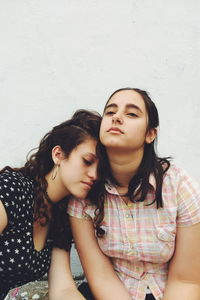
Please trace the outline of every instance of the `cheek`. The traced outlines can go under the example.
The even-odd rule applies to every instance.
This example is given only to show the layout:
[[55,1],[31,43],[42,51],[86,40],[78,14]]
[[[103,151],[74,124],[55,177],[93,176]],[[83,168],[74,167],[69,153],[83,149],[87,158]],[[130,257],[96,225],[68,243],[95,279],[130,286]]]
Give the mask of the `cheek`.
[[107,123],[105,119],[103,119],[101,123],[99,135],[100,137],[100,141],[102,137],[103,138],[104,135],[106,131],[107,125],[106,127],[106,123]]
[[146,135],[147,131],[147,127],[145,122],[143,121],[139,122],[138,122],[135,127],[135,131],[139,133],[143,136]]
[[66,172],[62,174],[62,179],[64,183],[65,181],[65,184],[69,187],[77,183],[77,181],[81,180],[80,179],[80,175],[77,169],[75,170],[70,170],[70,172]]
[[99,133],[99,137],[101,142],[102,142],[103,134],[103,126],[101,126]]
[[65,164],[63,164],[60,170],[61,172],[62,180],[66,182],[73,181],[76,179],[78,172],[80,172],[81,168],[79,163],[78,165],[78,161],[74,160],[72,162],[71,160],[69,164],[69,162]]
[[100,130],[99,137],[100,141],[103,145],[104,144],[105,136],[103,129],[101,132]]

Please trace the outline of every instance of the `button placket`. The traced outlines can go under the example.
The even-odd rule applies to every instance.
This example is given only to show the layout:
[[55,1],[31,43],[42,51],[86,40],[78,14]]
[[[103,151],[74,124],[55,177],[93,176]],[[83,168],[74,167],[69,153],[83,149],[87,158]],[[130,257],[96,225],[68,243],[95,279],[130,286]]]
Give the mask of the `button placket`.
[[135,224],[136,224],[135,217],[135,212],[134,205],[131,201],[126,207],[125,218],[126,229],[127,239],[129,247],[128,254],[130,256],[138,257],[138,251],[136,245]]

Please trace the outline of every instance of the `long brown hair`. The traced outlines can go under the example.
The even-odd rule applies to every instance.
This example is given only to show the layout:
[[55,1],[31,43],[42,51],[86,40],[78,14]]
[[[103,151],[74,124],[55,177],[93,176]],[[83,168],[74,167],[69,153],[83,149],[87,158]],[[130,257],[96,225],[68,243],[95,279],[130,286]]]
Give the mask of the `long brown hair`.
[[[51,202],[46,192],[47,188],[47,183],[45,176],[51,171],[54,166],[54,163],[52,159],[52,150],[57,144],[61,147],[67,159],[74,148],[75,148],[89,137],[98,140],[101,117],[98,113],[85,110],[78,110],[73,114],[72,118],[56,126],[44,136],[40,142],[39,147],[31,151],[36,151],[32,154],[28,155],[27,160],[24,166],[20,168],[12,168],[8,166],[4,168],[0,171],[1,173],[7,170],[20,172],[25,176],[29,177],[34,182],[34,196],[35,220],[39,220],[41,225],[45,225],[50,220],[47,211],[47,206],[45,203],[45,199],[49,202]],[[69,231],[68,219],[66,213],[67,202],[67,197],[56,204],[52,205],[52,220],[51,233],[58,242],[60,244],[66,244],[65,242],[67,234],[64,233],[67,227]]]
[[[145,201],[148,191],[152,189],[149,179],[150,174],[154,175],[156,183],[155,197],[152,203],[156,202],[158,208],[163,207],[162,190],[163,176],[170,166],[169,157],[161,158],[157,156],[156,151],[156,138],[152,143],[148,144],[146,143],[144,147],[144,155],[138,170],[136,174],[132,178],[129,183],[128,191],[126,195],[130,200],[134,202],[141,201]],[[105,183],[108,179],[112,184],[117,184],[117,180],[113,177],[108,158],[107,154],[106,149],[103,145],[99,144],[99,148],[100,158],[98,170],[99,181],[95,185],[90,192],[91,201],[96,205],[95,218],[94,222],[97,231],[97,235],[100,237],[104,235],[104,231],[101,228],[101,224],[103,220],[104,216],[104,200],[106,196]],[[121,91],[130,90],[134,91],[141,95],[145,104],[148,116],[148,126],[147,130],[159,127],[159,118],[157,109],[154,103],[146,91],[135,88],[123,88],[117,90],[111,95],[106,103],[105,107],[113,95]]]

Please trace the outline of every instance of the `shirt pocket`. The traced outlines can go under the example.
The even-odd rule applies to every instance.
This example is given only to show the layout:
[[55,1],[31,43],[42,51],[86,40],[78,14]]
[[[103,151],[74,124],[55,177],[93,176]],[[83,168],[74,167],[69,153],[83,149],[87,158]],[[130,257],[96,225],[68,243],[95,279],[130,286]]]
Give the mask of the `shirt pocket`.
[[156,229],[157,244],[159,253],[159,262],[165,262],[169,261],[172,256],[174,252],[175,247],[176,229],[176,225],[174,224],[171,225],[167,224],[168,225],[157,226]]
[[123,236],[119,231],[115,232],[113,229],[108,226],[102,224],[101,229],[103,229],[105,233],[104,234],[101,238],[97,237],[98,242],[99,246],[103,253],[110,257],[124,258],[124,245]]
[[165,263],[169,261],[172,256],[174,252],[175,245],[176,229],[176,225],[163,224],[162,226],[158,225],[153,229],[147,229],[144,235],[145,237],[146,238],[140,237],[140,242],[137,244],[139,253],[140,259],[141,260],[148,262],[157,263]]

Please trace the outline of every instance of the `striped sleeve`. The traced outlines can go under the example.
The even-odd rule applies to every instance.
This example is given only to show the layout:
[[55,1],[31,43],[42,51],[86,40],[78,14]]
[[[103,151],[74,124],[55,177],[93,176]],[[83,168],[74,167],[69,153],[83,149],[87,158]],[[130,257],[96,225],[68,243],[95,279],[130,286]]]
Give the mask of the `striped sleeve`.
[[85,200],[78,199],[74,197],[72,197],[69,201],[68,205],[68,209],[67,211],[69,215],[77,218],[84,219],[89,219],[91,218],[88,213],[87,215],[86,209],[87,207],[87,201]]
[[177,222],[177,226],[190,226],[196,224],[200,222],[200,187],[198,183],[193,179],[184,171],[182,171],[180,176],[178,188],[177,193],[178,205]]

